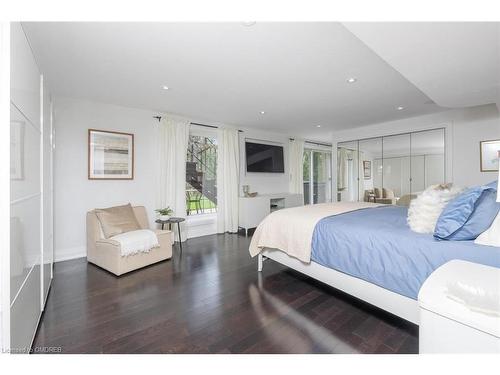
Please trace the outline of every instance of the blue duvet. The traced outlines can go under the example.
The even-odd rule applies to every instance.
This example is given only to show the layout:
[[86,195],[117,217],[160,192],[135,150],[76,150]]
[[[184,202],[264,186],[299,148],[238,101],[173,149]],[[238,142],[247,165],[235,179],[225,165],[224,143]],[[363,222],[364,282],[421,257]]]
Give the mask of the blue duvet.
[[419,234],[411,231],[406,221],[407,209],[399,206],[383,206],[376,208],[364,209],[324,218],[316,225],[313,235],[311,260],[322,265],[362,279],[413,299],[417,299],[419,289],[427,277],[441,265],[452,259],[461,259],[500,268],[500,248],[473,244],[473,241],[457,241],[435,240],[432,234]]

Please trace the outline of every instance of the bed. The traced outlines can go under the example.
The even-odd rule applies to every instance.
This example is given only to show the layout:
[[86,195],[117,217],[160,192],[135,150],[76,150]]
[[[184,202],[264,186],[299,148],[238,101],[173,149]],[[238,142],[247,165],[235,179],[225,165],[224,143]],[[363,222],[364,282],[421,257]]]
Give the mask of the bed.
[[438,241],[430,234],[419,234],[411,231],[406,222],[407,208],[362,202],[343,203],[338,202],[287,209],[275,212],[267,217],[255,231],[250,248],[250,255],[259,257],[258,266],[261,272],[265,259],[271,259],[345,292],[418,325],[419,319],[417,298],[419,289],[427,277],[436,269],[452,259],[460,259],[500,268],[500,248],[478,245],[471,241]]

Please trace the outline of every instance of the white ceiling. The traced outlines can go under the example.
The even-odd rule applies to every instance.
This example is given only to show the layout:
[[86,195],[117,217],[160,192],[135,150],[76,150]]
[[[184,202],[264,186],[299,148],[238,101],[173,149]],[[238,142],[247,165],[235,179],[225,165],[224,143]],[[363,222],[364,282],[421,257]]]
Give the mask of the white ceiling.
[[[257,23],[250,27],[237,23],[22,23],[53,94],[186,115],[199,121],[231,124],[242,127],[259,128],[322,140],[334,130],[393,120],[442,110],[417,88],[339,23]],[[355,77],[359,80],[352,85],[345,82],[348,77]],[[162,90],[162,85],[169,85],[170,91]],[[401,111],[395,109],[401,105],[406,108]]]
[[407,22],[405,23],[348,23],[344,25],[374,51],[418,87],[440,106],[454,108],[474,106],[492,103],[500,103],[500,23],[489,22],[438,22],[434,23],[424,22]]

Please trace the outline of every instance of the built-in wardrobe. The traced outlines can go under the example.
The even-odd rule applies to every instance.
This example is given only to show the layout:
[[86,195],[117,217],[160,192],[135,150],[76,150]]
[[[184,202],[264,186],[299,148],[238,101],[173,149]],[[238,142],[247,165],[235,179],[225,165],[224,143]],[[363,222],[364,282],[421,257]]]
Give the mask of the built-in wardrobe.
[[438,128],[429,130],[347,141],[337,143],[337,201],[377,201],[381,203],[397,204],[402,197],[406,202],[428,186],[445,182],[446,155],[445,148],[445,128]]
[[53,275],[53,167],[54,137],[51,98],[28,41],[20,23],[12,23],[10,28],[11,74],[10,107],[10,297],[10,329],[8,333],[11,352],[26,352],[31,346],[48,293]]

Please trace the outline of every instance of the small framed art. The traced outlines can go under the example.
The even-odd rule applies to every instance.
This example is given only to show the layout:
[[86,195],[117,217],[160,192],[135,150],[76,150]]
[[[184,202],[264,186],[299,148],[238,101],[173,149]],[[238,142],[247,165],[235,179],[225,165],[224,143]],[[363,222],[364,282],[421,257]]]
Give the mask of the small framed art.
[[371,161],[363,161],[363,169],[364,179],[371,179]]
[[88,132],[88,179],[93,180],[125,180],[134,178],[134,134],[127,133],[89,129]]
[[495,172],[499,170],[499,159],[500,143],[500,139],[496,140],[489,140],[480,142],[480,172]]

